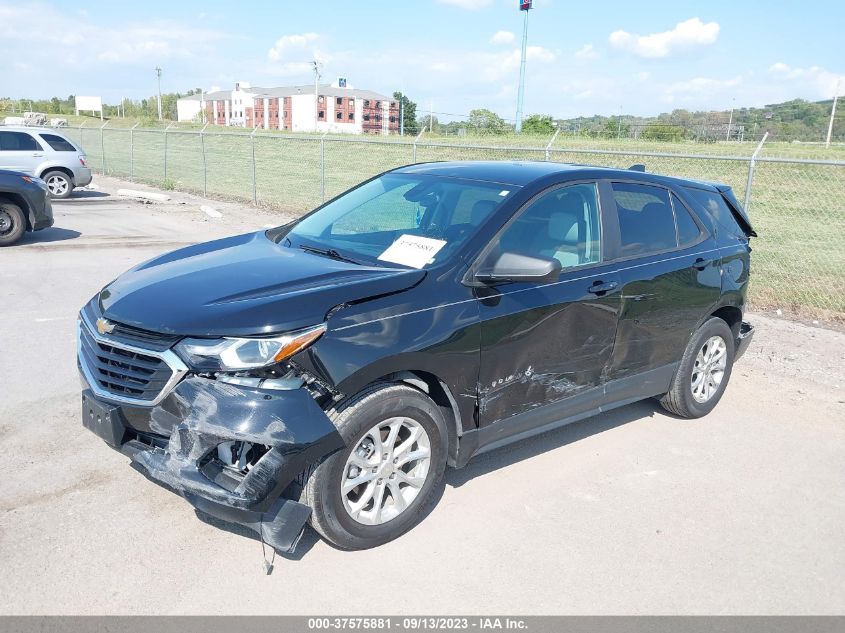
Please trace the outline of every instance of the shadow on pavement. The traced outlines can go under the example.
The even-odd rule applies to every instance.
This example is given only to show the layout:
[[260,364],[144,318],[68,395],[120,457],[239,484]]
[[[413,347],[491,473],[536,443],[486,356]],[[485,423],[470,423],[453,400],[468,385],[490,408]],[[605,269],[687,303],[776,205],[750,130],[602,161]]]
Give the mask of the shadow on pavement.
[[75,239],[82,235],[79,231],[57,227],[49,228],[34,232],[26,232],[15,245],[21,245],[63,241]]
[[644,400],[632,404],[519,441],[475,457],[462,469],[448,469],[446,475],[446,483],[453,487],[460,487],[474,478],[531,458],[555,449],[644,418],[651,418],[660,407],[656,400]]

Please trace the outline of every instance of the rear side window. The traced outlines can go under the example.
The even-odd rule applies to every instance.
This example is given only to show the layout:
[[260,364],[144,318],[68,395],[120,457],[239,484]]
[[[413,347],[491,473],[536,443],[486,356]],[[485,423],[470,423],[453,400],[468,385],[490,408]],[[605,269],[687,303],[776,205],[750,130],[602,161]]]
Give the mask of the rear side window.
[[20,132],[0,131],[0,150],[5,151],[40,151],[43,149],[32,136],[26,133]]
[[41,138],[48,143],[53,150],[57,151],[76,152],[76,148],[67,140],[60,136],[52,134],[40,134]]
[[684,188],[688,195],[706,211],[722,231],[726,231],[728,235],[744,239],[746,238],[746,234],[738,224],[731,210],[720,193],[693,188]]
[[690,245],[697,241],[702,232],[686,207],[676,196],[672,195],[672,202],[674,209],[676,218],[678,234],[678,240],[681,247]]
[[626,257],[654,253],[677,248],[675,221],[668,191],[660,187],[631,183],[613,183],[612,188],[619,219],[621,243],[620,257]]

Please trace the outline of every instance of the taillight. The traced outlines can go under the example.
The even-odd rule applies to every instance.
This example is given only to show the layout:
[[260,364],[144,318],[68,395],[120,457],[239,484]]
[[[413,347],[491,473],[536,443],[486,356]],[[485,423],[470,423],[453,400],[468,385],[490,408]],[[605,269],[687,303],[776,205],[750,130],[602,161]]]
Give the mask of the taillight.
[[80,156],[79,159],[80,162],[83,167],[87,167],[87,164],[85,158],[86,157]]

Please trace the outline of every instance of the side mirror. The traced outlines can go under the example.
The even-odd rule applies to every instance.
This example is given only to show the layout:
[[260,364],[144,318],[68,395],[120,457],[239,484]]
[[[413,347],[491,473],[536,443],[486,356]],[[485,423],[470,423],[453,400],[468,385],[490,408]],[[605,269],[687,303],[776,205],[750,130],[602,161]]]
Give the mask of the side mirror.
[[558,279],[561,269],[561,263],[556,259],[537,258],[510,252],[505,252],[500,254],[492,266],[484,266],[473,276],[476,280],[485,283],[504,281],[530,283],[537,283],[554,281]]

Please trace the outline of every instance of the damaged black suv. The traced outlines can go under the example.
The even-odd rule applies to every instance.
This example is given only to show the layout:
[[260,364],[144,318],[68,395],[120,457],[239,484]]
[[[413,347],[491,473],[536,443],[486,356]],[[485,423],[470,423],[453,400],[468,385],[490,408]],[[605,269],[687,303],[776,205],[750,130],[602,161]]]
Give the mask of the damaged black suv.
[[709,413],[724,393],[734,362],[746,349],[754,330],[743,320],[753,228],[729,187],[641,172],[549,163],[464,162],[416,165],[390,171],[359,185],[290,225],[187,247],[140,264],[110,283],[81,310],[78,328],[78,364],[84,380],[82,423],[125,455],[152,480],[171,487],[202,512],[252,528],[278,550],[292,550],[307,521],[328,541],[343,548],[369,548],[396,538],[420,520],[442,483],[445,466],[461,467],[480,452],[651,396],[674,414],[692,419]]

